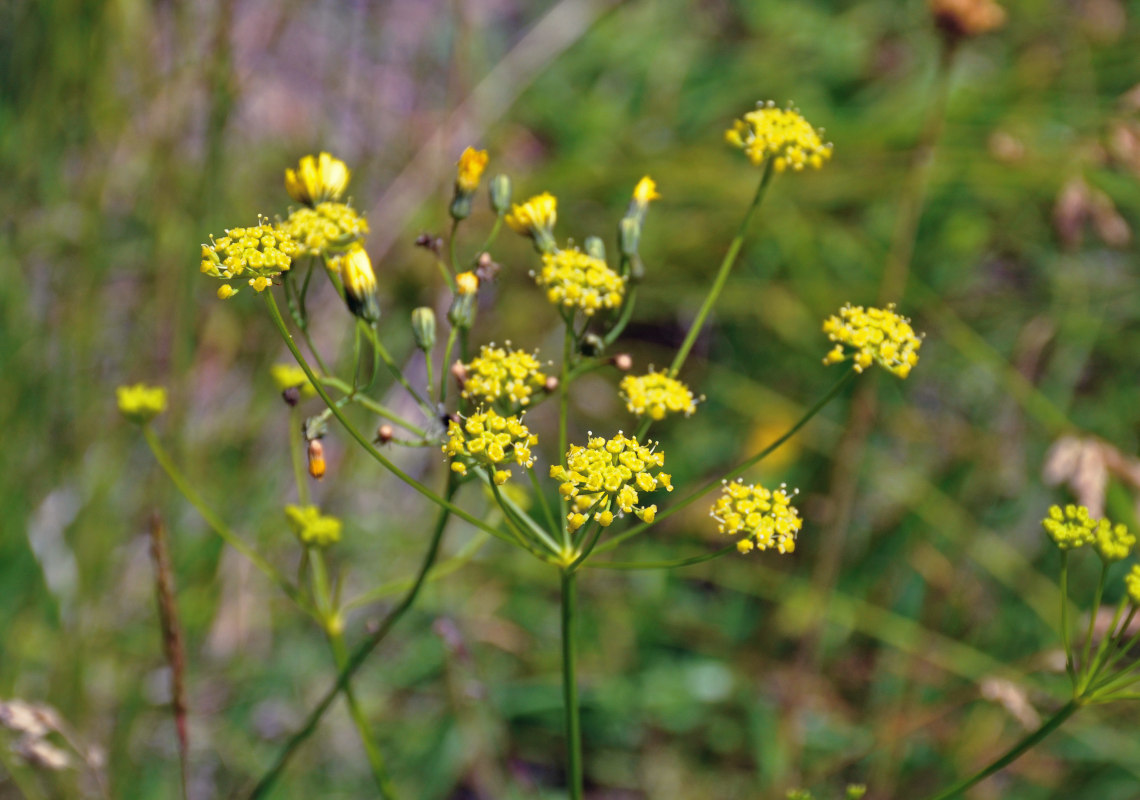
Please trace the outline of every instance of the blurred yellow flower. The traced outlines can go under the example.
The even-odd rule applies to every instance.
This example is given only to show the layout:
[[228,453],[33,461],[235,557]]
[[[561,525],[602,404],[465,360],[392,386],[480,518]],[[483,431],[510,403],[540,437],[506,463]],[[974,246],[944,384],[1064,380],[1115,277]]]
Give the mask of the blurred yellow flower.
[[629,375],[623,378],[620,384],[620,391],[629,411],[638,416],[648,416],[657,422],[670,413],[683,413],[689,417],[696,409],[696,402],[692,393],[686,385],[662,372],[651,372],[642,376]]
[[1063,509],[1057,505],[1051,506],[1047,516],[1042,522],[1042,526],[1060,550],[1067,550],[1081,547],[1095,542],[1100,521],[1092,518],[1087,507],[1068,504]]
[[496,347],[492,344],[481,347],[480,354],[465,366],[466,376],[462,391],[462,397],[491,404],[501,401],[518,406],[528,405],[534,392],[542,388],[547,378],[540,370],[542,366],[535,356],[524,351]]
[[470,194],[476,191],[488,161],[488,153],[484,150],[477,150],[471,147],[467,147],[460,156],[457,166],[456,191],[465,194]]
[[802,521],[796,508],[790,504],[791,497],[783,484],[773,492],[760,485],[746,485],[739,478],[736,482],[724,482],[721,496],[714,502],[710,514],[718,523],[719,532],[727,535],[746,534],[736,545],[741,554],[757,549],[762,551],[775,547],[781,554],[794,552],[796,538],[802,526]]
[[343,255],[335,260],[344,289],[346,303],[353,314],[359,318],[374,322],[380,317],[376,296],[377,283],[370,259],[364,248],[358,241]]
[[1132,566],[1131,570],[1125,578],[1126,589],[1129,597],[1133,605],[1140,606],[1140,564]]
[[500,468],[511,461],[528,468],[533,466],[534,461],[530,448],[538,443],[537,435],[531,434],[519,415],[502,417],[494,411],[481,409],[460,421],[450,420],[447,439],[441,451],[452,459],[451,470],[461,475],[467,475],[469,465],[481,465],[487,468],[496,484],[501,485],[511,477],[511,471]]
[[338,200],[346,188],[350,178],[350,172],[344,162],[322,151],[317,158],[307,155],[301,158],[297,169],[287,168],[285,175],[285,186],[291,197],[298,202],[311,206],[327,200]]
[[555,249],[555,242],[553,236],[553,228],[557,219],[557,199],[549,193],[542,194],[532,197],[522,204],[514,204],[510,212],[504,218],[507,224],[518,234],[527,236],[533,240],[537,249],[544,254]]
[[278,363],[271,366],[271,376],[279,392],[291,388],[299,388],[302,396],[311,397],[317,394],[316,390],[310,382],[304,370],[296,364]]
[[463,295],[468,295],[476,293],[479,287],[479,280],[475,273],[471,271],[466,271],[456,275],[456,289],[458,294]]
[[808,166],[818,169],[831,157],[833,145],[822,141],[819,131],[812,127],[795,108],[778,109],[771,100],[766,103],[758,103],[756,109],[745,114],[743,118],[735,121],[733,127],[726,131],[725,138],[728,143],[743,150],[754,165],[758,166],[770,158],[774,169],[780,173],[788,168],[798,171]]
[[161,387],[155,387],[140,383],[132,386],[119,386],[116,391],[118,407],[121,413],[133,422],[144,425],[167,408],[167,399],[166,390]]
[[[834,364],[852,358],[856,372],[861,372],[875,362],[900,378],[906,378],[917,361],[922,339],[914,333],[909,320],[895,313],[893,304],[884,309],[847,305],[840,310],[839,316],[832,315],[823,324],[823,330],[836,345],[824,358],[823,364]],[[845,348],[852,348],[850,355]]]
[[305,207],[294,210],[282,225],[285,231],[302,246],[306,254],[319,256],[322,252],[341,251],[363,238],[369,231],[368,222],[350,206],[337,202],[322,202],[314,208]]
[[1101,519],[1098,524],[1094,546],[1104,561],[1110,563],[1122,560],[1128,557],[1136,543],[1136,536],[1130,532],[1124,524],[1118,523],[1114,525],[1106,519]]
[[322,515],[318,507],[311,505],[304,506],[288,505],[285,509],[285,514],[290,526],[303,545],[324,548],[341,540],[343,524],[337,517]]
[[537,285],[545,287],[549,302],[571,310],[580,309],[589,317],[601,308],[614,309],[621,305],[625,287],[625,279],[609,268],[605,262],[580,251],[575,248],[544,254],[542,270],[534,276]]

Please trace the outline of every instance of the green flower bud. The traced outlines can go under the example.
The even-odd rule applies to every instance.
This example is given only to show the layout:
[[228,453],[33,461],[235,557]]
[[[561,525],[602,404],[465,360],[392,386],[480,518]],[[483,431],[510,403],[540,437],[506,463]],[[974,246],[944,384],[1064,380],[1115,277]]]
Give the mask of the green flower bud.
[[501,215],[509,209],[511,203],[512,189],[510,178],[504,174],[499,174],[494,177],[490,184],[490,204],[492,209],[497,215]]
[[465,219],[470,215],[472,208],[472,195],[470,194],[457,192],[452,201],[449,210],[451,217],[457,221]]
[[448,313],[448,321],[456,327],[470,329],[474,322],[477,305],[477,295],[473,293],[461,294],[457,292]]
[[590,236],[585,239],[584,246],[585,252],[591,256],[605,262],[606,255],[605,252],[605,246],[602,240],[596,236]]
[[429,351],[433,348],[436,338],[436,320],[433,310],[428,307],[418,307],[412,313],[411,319],[413,335],[418,348],[425,352]]
[[624,217],[619,224],[619,233],[618,238],[620,251],[623,256],[627,258],[631,258],[638,253],[639,243],[641,232],[641,222],[635,217]]

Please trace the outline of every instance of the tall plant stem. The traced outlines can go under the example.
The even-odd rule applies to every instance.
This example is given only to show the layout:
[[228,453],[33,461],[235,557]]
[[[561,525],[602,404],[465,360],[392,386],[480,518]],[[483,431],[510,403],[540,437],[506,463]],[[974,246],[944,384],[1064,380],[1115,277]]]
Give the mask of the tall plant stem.
[[1076,712],[1081,706],[1079,699],[1072,699],[1062,707],[1035,731],[1029,734],[1004,754],[982,770],[972,776],[957,783],[937,794],[931,796],[926,800],[946,800],[957,796],[1014,761],[1027,751],[1038,744]]
[[[390,800],[396,796],[384,759],[351,683],[346,681],[344,689],[346,703],[366,754],[375,784],[380,795],[385,800]],[[349,655],[342,631],[331,623],[327,629],[328,635],[338,672],[343,672],[348,665]]]
[[[312,710],[299,730],[293,735],[280,752],[271,767],[262,777],[249,795],[250,800],[265,797],[275,784],[293,754],[315,731],[320,721],[339,693],[345,689],[353,676],[376,647],[384,640],[395,624],[413,605],[438,554],[442,537],[451,513],[447,507],[442,507],[439,512],[426,554],[413,584],[399,604],[388,613],[378,627],[351,655],[332,686]],[[448,484],[445,494],[449,502],[457,488],[453,477],[449,475]]]
[[755,194],[742,220],[736,236],[731,242],[715,278],[714,282],[688,332],[670,367],[669,375],[675,377],[685,362],[709,314],[724,286],[742,246],[753,217],[759,207],[774,173],[771,158],[766,163],[762,177]]
[[576,639],[577,597],[576,573],[567,569],[561,569],[562,668],[565,731],[567,743],[567,781],[571,800],[580,800],[583,796],[583,783],[580,717],[576,671],[577,644]]

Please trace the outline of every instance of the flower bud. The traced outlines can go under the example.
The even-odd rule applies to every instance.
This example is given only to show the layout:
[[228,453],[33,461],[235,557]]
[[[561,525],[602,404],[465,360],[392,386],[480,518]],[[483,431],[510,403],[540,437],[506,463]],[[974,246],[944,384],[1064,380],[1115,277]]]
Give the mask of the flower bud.
[[449,213],[452,218],[457,221],[465,219],[470,215],[472,208],[472,195],[456,193],[449,207]]
[[477,306],[477,295],[473,293],[456,293],[448,313],[448,321],[456,327],[470,329],[474,322]]
[[621,353],[613,356],[612,361],[613,365],[620,371],[627,372],[632,368],[633,364],[631,356],[626,353]]
[[380,312],[376,297],[376,279],[369,256],[362,245],[355,243],[345,254],[338,259],[340,278],[343,283],[346,303],[350,311],[359,318],[372,322],[379,320]]
[[456,275],[456,288],[458,294],[467,295],[476,293],[479,287],[479,279],[474,271],[466,271]]
[[418,307],[413,311],[411,316],[413,337],[418,348],[425,352],[429,351],[433,348],[436,338],[436,319],[433,310],[428,307]]
[[394,430],[392,426],[385,423],[378,427],[375,441],[380,444],[387,444],[394,438]]
[[579,346],[579,350],[581,354],[587,357],[595,357],[601,354],[605,348],[604,340],[596,334],[592,333],[588,333],[582,339]]
[[631,258],[638,253],[639,243],[642,227],[638,217],[625,217],[620,221],[618,238],[620,253],[627,258]]
[[499,174],[494,177],[490,184],[490,204],[492,209],[496,215],[502,215],[510,207],[512,191],[511,179],[506,174]]
[[604,243],[599,236],[590,236],[585,239],[584,246],[585,252],[589,255],[602,261],[605,261],[606,256]]
[[298,404],[300,397],[300,390],[298,386],[288,386],[282,392],[282,397],[285,403],[290,407],[294,407]]
[[323,479],[326,471],[326,464],[323,446],[319,439],[312,439],[308,444],[307,452],[309,473],[314,479],[319,480]]

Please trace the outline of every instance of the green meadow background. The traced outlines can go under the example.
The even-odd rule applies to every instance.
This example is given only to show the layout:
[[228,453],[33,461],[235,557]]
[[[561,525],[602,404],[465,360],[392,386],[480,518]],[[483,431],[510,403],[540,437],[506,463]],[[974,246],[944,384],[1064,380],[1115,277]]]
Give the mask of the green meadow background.
[[[819,322],[847,301],[874,305],[913,177],[914,149],[937,97],[938,37],[921,0],[441,2],[9,0],[0,6],[0,695],[51,704],[103,756],[113,798],[177,798],[179,771],[145,530],[154,510],[168,525],[187,649],[193,798],[227,797],[258,776],[333,678],[333,663],[320,631],[212,534],[160,472],[138,432],[116,413],[114,387],[139,380],[168,387],[172,404],[156,429],[202,494],[242,536],[288,573],[300,556],[280,509],[295,498],[288,458],[288,416],[268,373],[288,356],[252,290],[222,304],[197,267],[208,234],[287,210],[281,174],[303,154],[327,148],[354,168],[349,195],[369,217],[388,348],[422,381],[407,319],[413,306],[446,304],[437,268],[412,242],[421,231],[443,233],[457,153],[475,143],[514,181],[516,199],[548,190],[559,197],[559,237],[612,236],[636,180],[648,173],[660,186],[641,241],[647,272],[635,318],[619,346],[642,369],[670,361],[753,192],[759,173],[723,143],[723,130],[757,100],[793,101],[836,147],[824,170],[776,177],[717,312],[682,375],[704,399],[695,415],[656,427],[680,494],[771,442],[836,380]],[[984,765],[1067,697],[1059,662],[1057,556],[1038,526],[1049,504],[1075,497],[1042,477],[1048,451],[1062,436],[1098,437],[1131,465],[1140,438],[1140,57],[1140,6],[1123,0],[1010,0],[1005,28],[964,45],[955,61],[900,308],[927,337],[910,380],[869,371],[749,478],[796,486],[806,523],[794,555],[735,555],[667,573],[586,572],[581,582],[582,688],[587,795],[592,798],[778,798],[797,785],[834,798],[848,781],[868,783],[870,798],[919,798]],[[449,577],[431,584],[355,682],[403,797],[414,798],[551,798],[563,796],[556,573],[523,553],[492,541]],[[313,489],[325,509],[346,519],[346,536],[329,556],[351,595],[411,575],[426,546],[430,509],[331,429],[328,477]],[[1140,742],[1135,704],[1086,710],[970,798],[1140,798]],[[558,321],[527,275],[536,260],[527,242],[505,232],[492,252],[503,268],[481,308],[472,343],[510,341],[558,357]],[[340,703],[291,765],[274,798],[359,798],[373,795],[366,759]],[[701,502],[619,550],[627,560],[683,557],[723,545]],[[574,389],[572,439],[634,425],[616,397],[617,375],[599,371]],[[328,285],[314,302],[316,340],[348,366],[350,319]],[[1109,513],[1135,527],[1136,488],[1125,468],[1108,475]],[[23,776],[44,797],[80,797],[87,779],[73,771]],[[444,459],[433,449],[390,454],[433,487],[443,482]],[[460,234],[462,250],[477,248],[491,219],[483,194]],[[1076,559],[1073,592],[1086,609],[1096,576],[1093,556]],[[357,610],[347,621],[350,643],[387,610],[390,599]],[[448,558],[476,532],[454,520],[443,545]],[[0,799],[22,796],[0,767]],[[552,430],[549,408],[531,415],[539,434]],[[477,513],[487,502],[473,487],[460,500]]]

